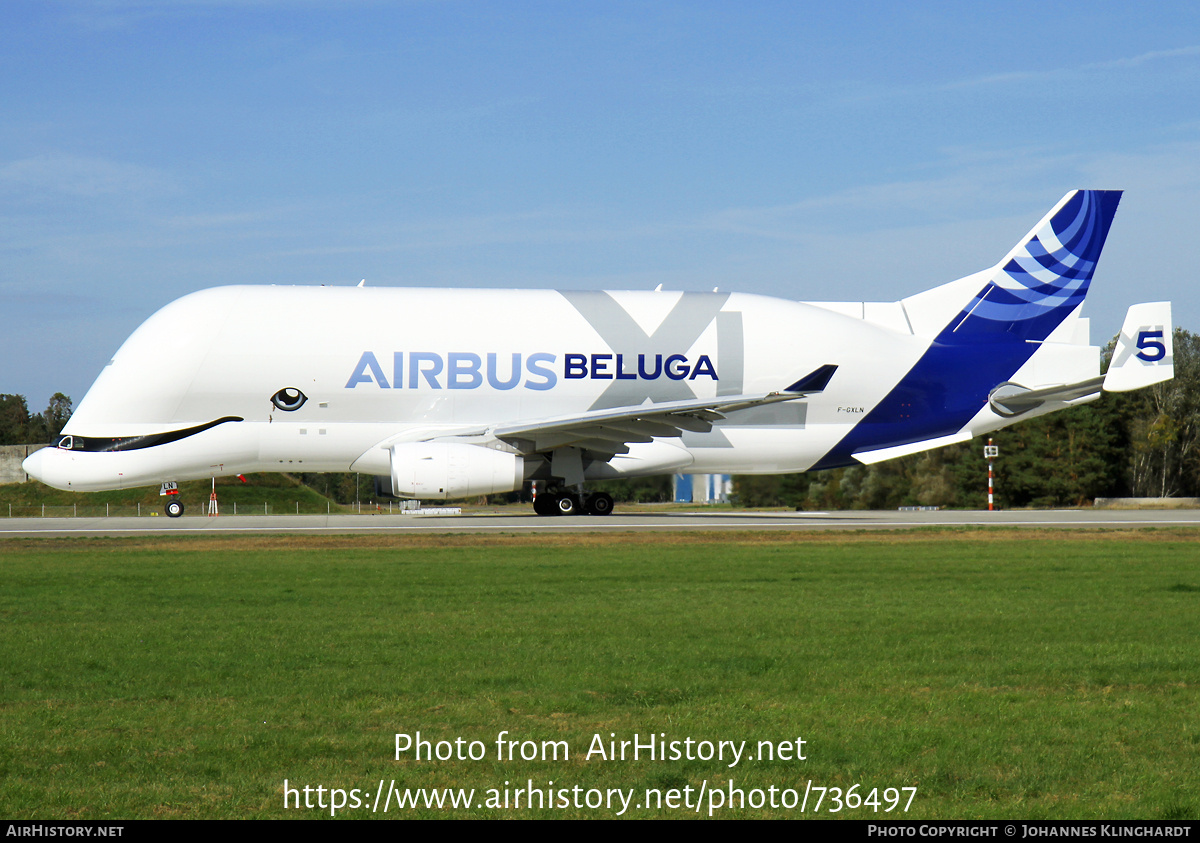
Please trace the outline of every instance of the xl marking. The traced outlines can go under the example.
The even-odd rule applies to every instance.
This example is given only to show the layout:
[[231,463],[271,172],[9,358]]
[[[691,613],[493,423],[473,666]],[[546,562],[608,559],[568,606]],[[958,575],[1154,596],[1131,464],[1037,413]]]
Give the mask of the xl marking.
[[[560,291],[611,349],[621,351],[627,360],[636,360],[638,354],[667,356],[689,350],[716,318],[729,297],[729,293],[684,293],[653,334],[647,334],[621,305],[607,292]],[[661,378],[652,380],[616,379],[591,405],[591,410],[640,405],[647,400],[654,402],[692,399],[697,397],[686,381]]]

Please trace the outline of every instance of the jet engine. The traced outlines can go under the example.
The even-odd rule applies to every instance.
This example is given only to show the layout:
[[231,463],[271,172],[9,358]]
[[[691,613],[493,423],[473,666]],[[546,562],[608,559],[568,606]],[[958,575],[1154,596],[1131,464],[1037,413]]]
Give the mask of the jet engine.
[[445,442],[398,443],[390,449],[392,494],[400,497],[441,500],[513,491],[521,488],[524,480],[524,460],[518,455],[475,445]]

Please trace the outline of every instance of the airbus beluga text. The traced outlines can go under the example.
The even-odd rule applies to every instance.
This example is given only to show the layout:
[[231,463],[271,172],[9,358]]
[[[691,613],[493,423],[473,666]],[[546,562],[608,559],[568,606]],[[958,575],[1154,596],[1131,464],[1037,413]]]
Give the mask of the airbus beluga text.
[[[964,441],[1024,419],[1173,377],[1170,303],[1138,304],[1129,309],[1110,368],[1104,377],[1081,308],[1119,202],[1120,191],[1076,191],[1067,195],[995,267],[895,302],[811,303],[729,293],[227,286],[195,293],[164,307],[134,332],[103,371],[54,444],[24,461],[27,473],[60,490],[105,490],[259,471],[362,472],[380,476],[397,497],[444,499],[518,490],[529,479],[546,482],[536,507],[540,514],[609,513],[613,498],[584,491],[589,480],[668,473],[782,473],[871,463]],[[168,514],[183,512],[174,496]]]

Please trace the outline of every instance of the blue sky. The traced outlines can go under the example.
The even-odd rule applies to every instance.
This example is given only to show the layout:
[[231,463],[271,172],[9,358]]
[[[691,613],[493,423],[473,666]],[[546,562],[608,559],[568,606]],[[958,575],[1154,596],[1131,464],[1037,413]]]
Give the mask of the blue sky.
[[571,288],[733,290],[805,300],[893,300],[994,264],[1066,191],[1078,187],[1127,190],[1089,296],[1094,342],[1108,339],[1133,301],[1172,299],[1177,325],[1200,331],[1200,299],[1193,292],[1200,251],[1200,4],[1026,3],[413,2],[180,0],[6,1],[0,5],[0,298],[6,314],[0,392],[25,394],[36,411],[58,390],[78,400],[125,337],[161,305],[196,289],[231,283]]

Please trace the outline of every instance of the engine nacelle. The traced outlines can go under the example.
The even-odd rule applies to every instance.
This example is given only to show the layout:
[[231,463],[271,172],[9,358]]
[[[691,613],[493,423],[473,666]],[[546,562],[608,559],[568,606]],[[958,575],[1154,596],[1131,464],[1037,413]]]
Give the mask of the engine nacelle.
[[517,455],[476,445],[440,442],[421,442],[396,444],[390,450],[392,493],[399,497],[440,500],[514,491],[522,487],[524,479],[523,458]]

